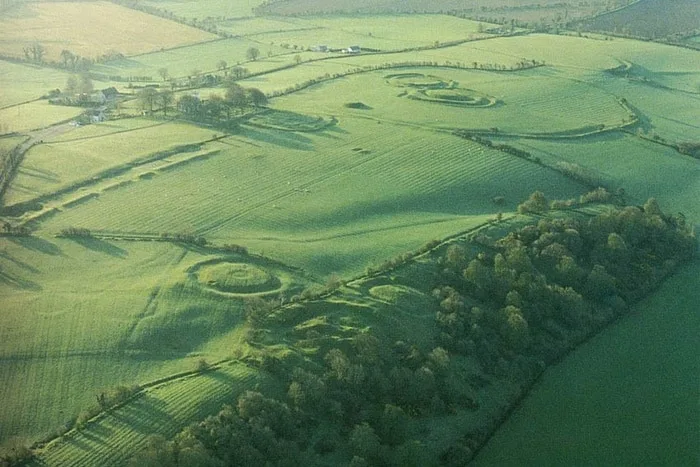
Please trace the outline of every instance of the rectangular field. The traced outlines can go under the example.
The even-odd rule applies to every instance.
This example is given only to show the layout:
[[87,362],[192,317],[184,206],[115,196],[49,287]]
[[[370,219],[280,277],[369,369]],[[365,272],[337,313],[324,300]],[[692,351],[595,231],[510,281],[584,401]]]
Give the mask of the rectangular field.
[[90,58],[95,58],[109,52],[115,52],[130,55],[211,40],[216,37],[212,34],[187,26],[107,2],[46,2],[16,5],[11,12],[0,20],[0,53],[15,57],[24,57],[23,48],[36,43],[40,44],[46,49],[45,60],[59,62],[62,49],[66,49],[75,54]]
[[69,140],[61,142],[48,142],[34,147],[26,154],[15,178],[5,197],[5,205],[11,205],[49,194],[78,182],[95,176],[108,169],[117,167],[139,158],[180,145],[196,143],[209,139],[214,135],[212,131],[191,125],[178,123],[166,123],[156,126],[136,129],[127,132],[115,133],[78,140]]

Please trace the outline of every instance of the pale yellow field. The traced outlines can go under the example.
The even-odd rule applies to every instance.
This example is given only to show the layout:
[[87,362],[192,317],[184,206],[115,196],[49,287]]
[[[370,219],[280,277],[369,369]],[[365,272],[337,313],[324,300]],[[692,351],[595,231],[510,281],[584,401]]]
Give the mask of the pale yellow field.
[[45,61],[59,61],[61,50],[66,49],[81,56],[93,58],[111,51],[132,55],[210,40],[217,37],[209,33],[137,11],[106,2],[62,2],[58,3],[34,3],[16,7],[0,20],[0,54],[24,58],[23,48],[34,43],[40,43],[46,50]]

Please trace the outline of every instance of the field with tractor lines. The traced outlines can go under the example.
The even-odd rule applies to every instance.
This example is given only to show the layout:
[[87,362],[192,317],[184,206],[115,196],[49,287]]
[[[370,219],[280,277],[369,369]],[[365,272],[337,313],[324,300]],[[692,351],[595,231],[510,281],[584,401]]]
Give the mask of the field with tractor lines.
[[[508,202],[502,209],[510,209],[537,184],[554,197],[568,198],[582,192],[583,188],[558,174],[527,161],[451,136],[359,119],[349,119],[323,133],[292,136],[288,133],[249,128],[230,140],[234,147],[195,165],[199,177],[193,178],[189,170],[157,172],[154,177],[101,195],[43,222],[41,228],[53,233],[72,225],[97,230],[136,232],[189,231],[223,242],[244,243],[275,238],[289,250],[295,241],[313,241],[337,235],[339,244],[346,241],[344,237],[366,231],[365,223],[381,222],[384,226],[376,231],[377,238],[384,238],[387,220],[399,215],[398,228],[408,219],[419,225],[431,220],[485,214],[494,211],[492,198],[507,194]],[[518,191],[504,192],[501,187],[505,180]],[[389,246],[373,241],[377,248],[370,258]],[[310,258],[303,266],[313,269],[314,259]],[[135,208],[126,212],[120,208],[131,204]],[[358,192],[354,187],[362,182],[364,189]],[[274,256],[274,249],[264,251]],[[418,247],[430,238],[413,245]]]
[[127,404],[99,416],[89,422],[83,430],[70,433],[64,438],[46,447],[37,460],[38,465],[61,465],[67,463],[75,466],[112,465],[124,464],[131,456],[134,448],[140,448],[146,445],[149,436],[156,433],[166,437],[171,437],[194,420],[198,420],[220,409],[223,404],[231,400],[248,388],[265,383],[266,379],[261,373],[240,363],[222,364],[214,370],[177,379],[148,389]]

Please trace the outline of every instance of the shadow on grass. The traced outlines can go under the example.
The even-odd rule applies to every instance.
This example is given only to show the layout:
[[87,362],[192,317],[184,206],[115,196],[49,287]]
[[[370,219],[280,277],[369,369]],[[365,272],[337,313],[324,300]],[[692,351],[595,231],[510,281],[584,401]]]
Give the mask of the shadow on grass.
[[55,256],[62,255],[62,251],[54,244],[42,238],[31,236],[24,237],[20,236],[16,237],[5,237],[12,242],[21,246],[24,248],[46,254]]
[[258,141],[264,142],[291,149],[310,151],[314,150],[313,144],[311,139],[302,135],[292,132],[287,132],[276,130],[262,130],[256,129],[246,126],[241,126],[241,130],[240,135]]
[[149,394],[144,394],[135,401],[110,412],[109,416],[113,418],[119,422],[129,426],[135,432],[149,435],[159,431],[165,426],[176,426],[176,422],[174,418],[165,408],[167,404],[163,401]]
[[27,279],[20,277],[12,275],[4,271],[0,271],[0,283],[3,283],[19,289],[34,291],[41,291],[42,287],[37,283]]
[[118,247],[104,240],[87,237],[72,237],[69,239],[88,249],[115,257],[120,258],[126,258],[128,255],[128,251]]
[[14,257],[3,250],[4,251],[0,251],[0,258],[3,258],[30,272],[34,273],[38,273],[39,271],[37,268],[25,262]]

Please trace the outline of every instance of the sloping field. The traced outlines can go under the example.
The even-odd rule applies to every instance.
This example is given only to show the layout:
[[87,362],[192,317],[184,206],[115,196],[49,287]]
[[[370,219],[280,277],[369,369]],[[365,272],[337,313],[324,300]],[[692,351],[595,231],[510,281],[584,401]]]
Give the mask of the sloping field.
[[306,29],[314,26],[302,20],[298,19],[270,18],[257,17],[253,18],[248,18],[218,21],[216,23],[217,29],[238,36],[254,36],[260,34],[275,32],[288,31],[300,29]]
[[643,129],[652,134],[656,134],[673,142],[687,142],[700,140],[700,94],[687,94],[634,82],[627,83],[619,82],[609,84],[609,89],[616,93],[629,96],[629,101],[641,114],[644,125]]
[[146,54],[120,60],[110,61],[94,67],[94,71],[107,77],[116,75],[126,79],[131,76],[148,77],[155,81],[161,81],[158,70],[165,67],[171,77],[184,77],[189,76],[195,72],[216,72],[218,62],[224,60],[230,66],[247,61],[246,54],[249,48],[254,47],[260,49],[261,57],[265,57],[269,54],[278,55],[289,51],[273,45],[265,45],[245,39],[224,39],[165,51]]
[[[298,19],[297,25],[306,24],[308,29],[302,30],[289,30],[255,36],[256,40],[266,43],[285,43],[302,48],[308,48],[321,44],[327,45],[331,49],[347,48],[353,45],[358,45],[362,48],[386,51],[431,46],[438,42],[446,42],[462,40],[485,35],[477,33],[481,23],[444,15],[402,15],[389,17],[383,16],[340,16]],[[409,36],[406,31],[412,31]]]
[[48,126],[57,122],[67,120],[76,117],[85,111],[84,108],[53,105],[49,104],[47,100],[43,100],[2,109],[0,109],[0,122],[6,122],[2,132],[24,132]]
[[93,58],[112,51],[130,55],[210,40],[217,37],[209,33],[107,2],[48,2],[24,4],[15,7],[12,16],[5,16],[0,22],[0,53],[16,57],[24,57],[23,48],[34,43],[39,43],[46,48],[46,60],[59,61],[61,50],[66,49],[81,56]]
[[27,65],[13,63],[4,60],[0,60],[0,87],[4,90],[0,94],[0,109],[9,106],[36,99],[54,89],[64,87],[69,74],[56,70]]
[[[310,112],[322,112],[331,115],[347,114],[441,128],[497,129],[506,133],[540,134],[549,133],[583,133],[593,131],[600,125],[611,126],[621,125],[622,119],[631,118],[630,113],[621,106],[614,96],[586,83],[549,75],[548,69],[538,69],[521,72],[493,72],[432,68],[405,68],[364,73],[322,84],[277,100],[279,107]],[[497,101],[496,105],[486,108],[471,108],[410,99],[407,94],[413,88],[399,87],[392,84],[391,76],[413,74],[418,74],[444,85],[473,90],[480,94],[490,96]],[[366,110],[347,109],[344,104],[360,101],[370,108]],[[334,99],[327,99],[330,92]]]
[[265,382],[265,378],[258,372],[242,364],[223,364],[215,370],[179,379],[150,388],[131,402],[90,422],[84,430],[71,433],[47,447],[37,459],[37,465],[58,466],[65,465],[90,467],[96,465],[122,465],[136,452],[145,446],[149,436],[155,433],[170,438],[187,425],[219,410],[224,403],[230,403],[245,390]]
[[608,135],[583,139],[583,141],[569,142],[523,140],[515,144],[550,163],[564,161],[577,164],[587,169],[593,177],[597,176],[617,187],[623,187],[632,200],[641,203],[651,197],[656,197],[665,209],[673,208],[686,214],[689,218],[700,220],[700,210],[697,201],[700,197],[700,164],[688,156],[681,155],[672,149],[628,135]]
[[596,31],[605,31],[649,38],[662,38],[674,34],[686,32],[696,29],[700,23],[700,8],[695,0],[642,0],[625,8],[606,14],[601,15],[591,20],[582,23],[584,27]]
[[[241,137],[230,138],[232,149],[181,170],[159,172],[151,179],[110,191],[47,220],[40,228],[55,231],[71,225],[104,230],[154,232],[191,230],[222,243],[270,242],[271,249],[265,248],[265,255],[276,257],[278,245],[286,258],[294,256],[302,262],[294,264],[319,273],[357,271],[358,264],[384,259],[406,246],[406,233],[395,239],[392,230],[407,232],[414,226],[464,220],[464,216],[492,214],[501,209],[511,209],[537,187],[556,197],[569,197],[581,192],[581,187],[556,173],[531,163],[455,137],[407,127],[376,123],[372,120],[347,118],[338,127],[322,133],[303,134],[247,128]],[[314,242],[322,242],[327,248],[304,259],[291,251],[297,247],[307,252]],[[427,237],[411,236],[412,249],[440,235],[423,231]],[[326,263],[334,254],[333,241],[347,251],[333,261],[333,269]],[[498,207],[492,204],[491,198],[507,194],[507,205]],[[439,232],[455,227],[452,223]],[[126,212],[122,206],[134,206]]]
[[161,125],[77,141],[58,142],[46,143],[32,148],[26,155],[12,184],[5,197],[5,205],[11,205],[49,194],[78,182],[94,177],[106,170],[119,166],[160,151],[165,151],[180,145],[196,143],[212,138],[212,131],[181,123],[166,123]]
[[239,0],[235,1],[225,0],[146,0],[141,2],[151,7],[157,8],[162,11],[172,13],[179,17],[194,18],[201,20],[207,18],[230,18],[249,17],[253,15],[252,9],[263,3],[263,0]]
[[[237,330],[241,323],[243,300],[248,294],[220,294],[198,279],[191,271],[208,264],[246,264],[269,275],[277,282],[269,286],[269,295],[282,291],[293,294],[306,285],[285,269],[258,259],[225,254],[215,250],[194,251],[184,246],[158,242],[119,242],[89,239],[20,238],[2,239],[0,283],[0,302],[4,305],[0,318],[0,378],[8,383],[0,386],[3,409],[0,413],[0,440],[12,435],[39,437],[59,427],[95,402],[95,394],[120,384],[141,384],[179,372],[192,370],[199,358],[218,361],[243,348]],[[208,346],[209,341],[226,334],[226,345]],[[200,393],[187,394],[191,404],[210,404],[197,400]],[[177,411],[169,415],[177,418]]]
[[[331,2],[323,0],[288,0],[290,1],[271,2],[257,9],[257,13],[268,14],[293,15],[306,15],[336,13],[399,13],[456,11],[471,10],[481,11],[485,9],[503,7],[514,7],[520,5],[532,5],[531,0],[479,0],[470,2],[466,6],[462,0],[439,0],[428,3],[421,0],[338,0]],[[538,5],[559,4],[559,0],[546,0],[538,3]]]
[[10,434],[37,436],[56,428],[93,402],[97,391],[117,384],[139,382],[161,376],[174,368],[168,361],[183,356],[178,354],[131,356],[117,352],[118,345],[127,333],[132,322],[148,305],[152,292],[181,260],[185,252],[180,248],[165,244],[124,246],[96,240],[82,242],[35,238],[2,239],[2,272],[0,276],[0,301],[4,305],[0,320],[0,371],[3,380],[10,383],[0,386],[3,408],[0,415],[1,439]]

